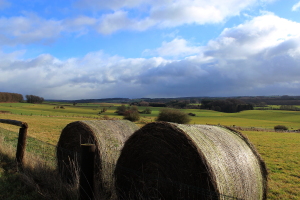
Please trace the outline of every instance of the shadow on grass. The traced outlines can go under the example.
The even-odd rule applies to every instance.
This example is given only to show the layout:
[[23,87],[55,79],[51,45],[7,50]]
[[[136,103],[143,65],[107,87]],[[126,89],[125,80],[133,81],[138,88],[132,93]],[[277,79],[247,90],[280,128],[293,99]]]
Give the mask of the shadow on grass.
[[0,199],[11,200],[25,200],[42,199],[42,196],[32,188],[29,187],[22,181],[21,174],[17,172],[16,162],[7,155],[6,155],[1,152],[0,153]]
[[17,169],[17,164],[14,157],[15,155],[15,149],[11,146],[5,144],[2,139],[0,142],[0,199],[15,200],[34,200],[38,199],[41,200],[45,199],[58,200],[62,199],[65,200],[74,200],[78,199],[78,186],[69,184],[63,183],[55,167],[47,165],[45,161],[38,156],[27,152],[26,155],[25,160],[22,171]]

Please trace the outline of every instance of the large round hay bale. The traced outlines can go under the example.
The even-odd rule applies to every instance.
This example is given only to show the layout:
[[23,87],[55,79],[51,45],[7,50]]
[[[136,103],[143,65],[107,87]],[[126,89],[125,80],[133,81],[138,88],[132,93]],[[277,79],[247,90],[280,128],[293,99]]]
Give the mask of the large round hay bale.
[[247,138],[238,132],[225,127],[206,125],[187,125],[162,122],[155,122],[146,125],[134,133],[126,142],[122,150],[115,169],[116,188],[119,199],[251,199],[255,200],[266,199],[267,181],[267,172],[265,164],[255,149],[250,143]]
[[62,131],[57,146],[57,159],[58,169],[63,179],[71,183],[78,183],[79,179],[78,175],[79,169],[79,165],[81,161],[80,154],[80,150],[81,144],[91,143],[96,145],[95,172],[95,186],[97,194],[102,197],[109,198],[115,194],[114,187],[113,172],[122,147],[127,138],[137,130],[138,126],[131,122],[126,120],[93,120],[89,121],[78,121],[68,124]]

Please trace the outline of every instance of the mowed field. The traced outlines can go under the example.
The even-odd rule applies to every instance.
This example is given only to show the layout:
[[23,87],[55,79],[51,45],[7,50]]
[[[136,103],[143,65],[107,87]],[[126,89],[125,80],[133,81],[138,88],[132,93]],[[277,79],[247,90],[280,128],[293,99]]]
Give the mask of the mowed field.
[[[70,122],[81,120],[96,120],[106,118],[123,119],[115,113],[116,107],[121,104],[79,104],[75,105],[63,103],[41,104],[13,103],[0,103],[0,115],[0,119],[9,119],[27,122],[29,126],[28,135],[39,140],[56,145],[62,129]],[[268,199],[300,199],[300,133],[290,132],[273,132],[251,131],[242,131],[250,140],[255,146],[265,161],[269,172],[269,188]],[[197,114],[192,118],[190,124],[218,124],[230,126],[253,127],[271,129],[276,125],[285,125],[291,130],[295,130],[300,129],[300,111],[258,110],[245,111],[238,113],[224,113],[206,110],[192,109],[183,109],[184,112]],[[159,112],[160,108],[152,108],[152,114],[141,114],[141,119],[137,124],[142,127],[144,124],[155,120]],[[18,133],[18,127],[4,124],[0,124],[1,127]],[[98,114],[104,107],[108,110],[104,113]],[[1,113],[1,111],[8,111],[13,114]],[[143,111],[146,107],[139,107],[139,111]]]

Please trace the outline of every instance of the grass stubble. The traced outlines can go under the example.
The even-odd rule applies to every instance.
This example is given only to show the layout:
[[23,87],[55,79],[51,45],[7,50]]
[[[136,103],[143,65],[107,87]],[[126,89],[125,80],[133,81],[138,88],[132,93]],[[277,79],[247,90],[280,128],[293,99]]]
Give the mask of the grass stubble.
[[[24,173],[19,173],[15,164],[15,147],[6,144],[2,135],[0,138],[0,199],[78,199],[78,185],[67,185],[61,182],[53,164],[49,166],[45,158],[33,151],[26,151]],[[268,194],[268,199],[272,200],[279,199],[300,199],[300,133],[249,131],[242,131],[255,146],[265,162],[269,171]],[[215,124],[245,126],[251,127],[254,126],[270,128],[275,124],[283,124],[296,129],[300,129],[300,112],[288,111],[250,111],[233,114],[220,113],[212,111],[206,111],[192,110],[198,117],[192,117],[191,124]],[[4,114],[0,113],[0,119],[12,119],[27,122],[29,126],[28,133],[29,137],[45,142],[52,145],[56,145],[62,129],[69,123],[80,120],[89,120],[88,116],[81,115],[84,111],[79,112],[80,108],[86,111],[95,112],[94,108],[90,109],[77,107],[73,112],[78,112],[78,115],[64,115],[60,112],[43,115],[37,114],[39,109],[44,109],[42,104],[36,111],[36,115]],[[151,115],[143,116],[138,125],[142,126],[146,123],[153,121],[158,113],[158,108]],[[19,128],[4,124],[0,124],[2,128],[17,133]],[[112,106],[106,114],[110,117],[119,118],[115,114]],[[14,109],[15,113],[23,104],[19,104]],[[68,109],[59,111],[65,113]],[[190,112],[191,110],[186,110],[186,112]],[[25,112],[20,110],[17,112]],[[32,113],[31,109],[28,113]],[[3,109],[0,104],[0,109]],[[27,143],[28,147],[31,146]]]
[[[55,167],[53,162],[48,160],[48,161],[36,154],[28,151],[25,154],[24,162],[22,167],[18,166],[15,159],[15,155],[16,149],[14,145],[8,144],[4,137],[0,135],[0,199],[10,199],[14,200],[19,199],[31,200],[36,199],[78,199],[78,185],[79,181],[78,170],[75,184],[67,184],[63,182]],[[43,152],[46,153],[53,153],[51,152]]]

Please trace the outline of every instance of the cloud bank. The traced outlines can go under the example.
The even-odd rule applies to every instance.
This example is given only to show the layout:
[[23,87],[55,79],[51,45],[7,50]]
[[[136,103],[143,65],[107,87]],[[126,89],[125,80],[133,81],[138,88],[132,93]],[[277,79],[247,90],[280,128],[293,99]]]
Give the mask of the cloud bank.
[[[49,99],[73,99],[92,98],[125,97],[133,98],[140,97],[167,97],[190,96],[221,96],[244,95],[262,95],[285,94],[292,95],[299,94],[300,81],[300,24],[271,14],[267,14],[252,19],[235,27],[226,29],[216,38],[210,41],[204,46],[192,46],[182,38],[177,38],[170,42],[164,42],[161,47],[153,50],[149,49],[145,52],[151,53],[156,57],[146,58],[127,58],[107,55],[101,51],[89,53],[81,58],[71,58],[64,60],[60,60],[48,54],[44,54],[32,59],[21,59],[23,52],[4,53],[0,51],[0,91],[13,91],[18,93],[39,95]],[[182,47],[173,52],[169,50],[176,47]],[[179,59],[171,56],[186,55]],[[127,6],[135,4],[139,1],[129,1],[133,4]]]
[[[19,44],[32,44],[36,43],[49,44],[65,34],[72,34],[81,35],[94,31],[100,34],[106,35],[125,30],[136,31],[144,31],[153,28],[170,28],[190,24],[195,24],[199,25],[220,23],[230,17],[238,15],[243,10],[257,3],[267,1],[265,0],[229,0],[221,2],[217,0],[210,1],[202,0],[163,0],[159,1],[141,0],[127,0],[129,1],[113,0],[109,1],[105,0],[78,0],[75,5],[79,14],[73,17],[60,19],[54,18],[49,19],[41,17],[29,12],[24,12],[21,16],[3,17],[0,18],[0,27],[1,31],[0,38],[0,45],[8,45],[13,46]],[[5,0],[0,0],[0,8],[5,9],[11,4]],[[94,10],[95,15],[87,14],[82,9]]]

